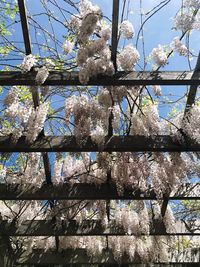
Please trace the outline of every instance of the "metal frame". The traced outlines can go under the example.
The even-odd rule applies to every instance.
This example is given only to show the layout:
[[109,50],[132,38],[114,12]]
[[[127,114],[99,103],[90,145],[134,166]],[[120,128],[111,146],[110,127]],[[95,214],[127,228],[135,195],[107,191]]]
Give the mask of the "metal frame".
[[[155,192],[151,189],[147,192],[142,192],[137,189],[127,190],[126,188],[123,196],[119,196],[115,186],[111,184],[102,184],[98,189],[95,185],[81,184],[76,184],[71,187],[67,184],[61,186],[52,184],[50,162],[49,164],[48,152],[56,152],[99,151],[99,148],[90,139],[81,147],[77,144],[74,136],[62,136],[58,137],[54,136],[46,137],[43,129],[38,139],[32,144],[28,144],[23,136],[16,144],[10,144],[11,137],[0,137],[0,152],[42,152],[46,178],[46,184],[40,188],[27,187],[25,191],[22,185],[0,185],[0,200],[49,200],[52,208],[54,204],[54,200],[81,199],[81,200],[92,199],[102,199],[106,200],[115,199],[133,199],[131,200],[157,199]],[[194,71],[185,71],[163,72],[159,71],[143,72],[118,72],[116,62],[118,39],[119,0],[113,0],[111,58],[113,62],[116,73],[111,77],[105,77],[101,76],[92,79],[87,83],[94,86],[105,85],[120,86],[118,85],[133,86],[160,85],[190,85],[185,111],[185,118],[192,105],[194,104],[198,86],[200,85],[200,54],[198,58],[196,67]],[[3,222],[4,231],[1,234],[5,237],[11,235],[45,235],[56,236],[56,247],[59,243],[58,235],[122,235],[126,234],[122,230],[103,229],[99,222],[88,221],[78,226],[72,220],[68,226],[63,221],[61,229],[55,228],[56,217],[51,221],[41,221],[23,222],[21,226],[17,227],[11,223]],[[184,137],[184,141],[180,143],[174,140],[169,136],[156,136],[152,137],[136,136],[109,136],[105,140],[105,144],[102,150],[110,153],[114,151],[124,152],[128,151],[135,152],[155,151],[166,152],[200,151],[200,145],[193,142]],[[35,251],[32,255],[28,255],[19,259],[19,265],[32,264],[77,264],[86,263],[90,264],[94,263],[112,266],[116,266],[116,262],[109,251],[105,251],[100,258],[94,260],[87,256],[85,251],[80,249],[75,251],[69,250],[62,253],[54,252]],[[35,109],[39,104],[39,97],[37,87],[35,80],[36,73],[34,70],[26,74],[16,71],[4,72],[0,72],[0,85],[8,86],[15,85],[25,85],[30,86]],[[61,86],[81,86],[78,77],[78,72],[52,71],[49,76],[44,85]],[[23,34],[26,56],[32,53],[25,2],[24,0],[18,0],[19,9]],[[172,195],[164,196],[161,211],[163,217],[166,211],[169,200],[180,199],[200,199],[200,196],[192,196],[188,193],[194,185],[182,185],[184,186]],[[166,266],[177,264],[181,266],[193,266],[197,263],[176,263],[167,263]],[[134,263],[135,266],[141,262],[132,262],[125,258],[121,261],[125,264]],[[151,232],[151,234],[168,235],[162,228],[159,232]],[[172,235],[190,235],[190,233],[176,233]],[[29,228],[30,223],[34,226]],[[193,235],[199,235],[199,233],[194,233]],[[7,238],[5,242],[9,242]]]

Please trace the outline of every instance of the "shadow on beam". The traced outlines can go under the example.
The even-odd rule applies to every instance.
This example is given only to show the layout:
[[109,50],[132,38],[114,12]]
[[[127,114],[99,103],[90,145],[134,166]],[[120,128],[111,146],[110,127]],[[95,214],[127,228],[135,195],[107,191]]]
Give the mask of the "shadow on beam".
[[[49,185],[46,184],[39,188],[31,184],[24,185],[18,184],[0,184],[0,200],[156,200],[158,199],[154,190],[150,188],[149,190],[143,191],[137,188],[129,189],[125,188],[123,194],[118,194],[116,186],[117,185],[105,183],[97,186],[95,184],[83,183],[79,183],[71,185],[66,183],[61,184]],[[178,186],[176,190],[170,194],[171,195],[165,199],[172,200],[200,200],[200,184],[190,184],[183,184]]]
[[11,141],[11,136],[4,137],[0,137],[0,152],[96,152],[100,151],[109,152],[150,152],[148,151],[157,152],[173,152],[196,151],[200,151],[200,145],[190,141],[180,143],[174,140],[173,136],[166,136],[160,135],[148,137],[135,135],[136,136],[119,136],[105,137],[104,147],[100,150],[96,143],[92,142],[90,136],[82,146],[77,144],[75,136],[44,136],[39,138],[32,144],[28,144],[25,139],[25,137],[21,137],[17,143],[13,144]]

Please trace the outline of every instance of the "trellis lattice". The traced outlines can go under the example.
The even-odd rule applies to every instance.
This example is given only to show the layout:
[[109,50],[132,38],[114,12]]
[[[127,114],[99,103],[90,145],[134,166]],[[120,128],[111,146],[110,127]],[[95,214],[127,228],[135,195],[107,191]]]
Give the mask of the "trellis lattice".
[[[178,186],[175,192],[170,192],[159,199],[156,194],[154,188],[143,191],[136,188],[126,189],[120,195],[116,186],[110,180],[111,173],[107,172],[107,183],[96,185],[84,183],[79,183],[71,185],[67,183],[62,185],[53,183],[49,156],[48,152],[173,152],[200,152],[200,145],[186,136],[179,141],[168,135],[142,136],[117,136],[113,135],[112,118],[110,120],[108,134],[105,139],[102,149],[89,137],[81,147],[74,136],[46,136],[44,128],[34,143],[28,144],[23,135],[14,145],[11,141],[13,135],[0,137],[0,152],[4,153],[23,152],[42,152],[45,174],[44,184],[40,187],[29,185],[24,185],[19,183],[11,185],[7,184],[0,184],[0,199],[5,201],[12,200],[41,200],[50,202],[50,210],[54,210],[57,201],[62,200],[105,200],[108,216],[112,216],[109,208],[111,200],[156,200],[161,202],[161,214],[164,218],[169,201],[176,200],[199,200],[200,189],[198,184],[187,184]],[[84,249],[58,251],[61,236],[123,236],[128,235],[124,230],[110,225],[106,228],[97,220],[87,220],[78,225],[74,219],[68,222],[60,221],[53,215],[51,220],[23,220],[20,226],[14,222],[0,220],[0,266],[4,266],[4,257],[10,249],[10,236],[55,236],[56,250],[36,250],[32,253],[18,255],[13,266],[19,266],[55,265],[74,266],[84,264],[91,264],[115,266],[119,263],[113,257],[112,252],[108,249],[104,251],[101,256],[90,258]],[[182,85],[190,85],[185,110],[183,121],[187,119],[187,115],[194,103],[200,81],[200,54],[194,71],[135,71],[127,72],[117,71],[117,58],[119,11],[119,0],[113,0],[112,32],[111,51],[111,57],[116,73],[111,77],[100,75],[89,80],[87,86],[124,86],[171,85],[177,86]],[[38,85],[35,78],[37,73],[35,69],[25,74],[18,71],[0,71],[0,86],[6,86],[19,85],[30,86],[35,110],[39,105]],[[51,71],[43,86],[82,86],[78,79],[79,73],[75,71],[58,70],[60,71]],[[24,41],[26,56],[32,53],[27,14],[24,0],[18,0],[19,10]],[[177,236],[200,236],[199,232],[186,231],[184,232],[178,231],[171,233],[167,232],[164,225],[151,225],[150,235]],[[189,264],[199,265],[195,262],[154,263],[162,266],[192,266]],[[139,258],[132,261],[125,257],[121,261],[121,266],[137,265],[142,264]]]

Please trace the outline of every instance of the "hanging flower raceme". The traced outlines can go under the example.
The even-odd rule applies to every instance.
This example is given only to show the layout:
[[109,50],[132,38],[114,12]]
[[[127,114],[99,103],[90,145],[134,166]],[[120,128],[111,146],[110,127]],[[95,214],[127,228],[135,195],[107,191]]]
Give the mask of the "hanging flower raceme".
[[150,222],[148,212],[145,203],[137,203],[135,207],[137,206],[138,211],[134,210],[134,208],[129,206],[126,206],[119,209],[119,206],[116,210],[114,214],[114,219],[117,226],[121,226],[127,233],[129,235],[133,234],[138,236],[142,234],[143,235],[148,235],[150,230]]
[[36,187],[41,187],[42,184],[44,180],[45,170],[44,172],[44,167],[41,160],[41,153],[28,153],[28,155],[26,154],[22,154],[22,157],[19,158],[22,159],[26,162],[26,166],[21,166],[19,170],[19,173],[15,172],[10,172],[6,179],[6,182],[12,184],[19,184],[23,185],[25,192],[28,187],[30,191],[30,184],[34,185]]
[[158,66],[163,66],[167,64],[167,56],[163,48],[164,47],[159,44],[157,48],[153,48],[153,49],[151,53],[152,58]]
[[39,134],[44,127],[44,123],[46,119],[48,112],[49,108],[49,104],[50,103],[46,102],[41,104],[35,109],[37,110],[32,110],[32,112],[27,123],[27,127],[25,135],[26,135],[26,140],[31,143],[35,141],[37,138]]
[[162,95],[161,86],[157,85],[153,85],[152,87],[153,91],[156,96],[161,96]]
[[196,9],[200,8],[200,4],[199,0],[184,0],[184,2],[183,2],[185,7],[187,8],[191,8]]
[[140,57],[139,53],[136,48],[131,45],[127,45],[121,52],[118,57],[118,60],[121,68],[125,71],[132,71],[134,67],[138,62],[140,58]]
[[142,110],[142,115],[139,111],[138,113],[133,115],[131,119],[132,119],[131,134],[142,135],[148,136],[153,135],[159,134],[161,129],[161,127],[157,105],[146,105]]
[[134,28],[131,22],[127,20],[123,21],[120,25],[120,31],[122,35],[122,37],[127,38],[125,39],[130,39],[134,37],[135,31],[134,33]]
[[188,55],[188,51],[187,47],[183,44],[179,38],[180,37],[175,37],[171,43],[170,45],[173,50],[178,53],[182,56],[186,56]]
[[[82,157],[81,157],[78,159],[70,155],[68,155],[64,158],[63,167],[63,179],[65,182],[73,184],[73,183],[80,182],[86,182],[87,179],[84,178],[88,176],[88,171],[90,168],[90,160],[85,160],[84,153],[82,153]],[[88,178],[89,180],[89,177]]]
[[35,219],[37,220],[41,220],[45,218],[45,214],[41,211],[42,206],[40,202],[34,201],[30,201],[25,203],[24,201],[20,201],[16,203],[11,203],[5,204],[4,202],[0,201],[1,215],[4,220],[14,220],[14,221],[16,225],[19,224],[19,226],[21,222],[25,220],[31,220]]
[[101,11],[99,7],[100,6],[94,5],[93,5],[91,1],[87,0],[81,0],[79,5],[80,13],[81,17],[87,16],[89,14],[93,12],[99,14],[101,13]]
[[77,38],[78,43],[82,44],[86,43],[89,39],[90,35],[93,34],[94,31],[96,27],[97,23],[100,18],[100,16],[99,14],[94,12],[95,13],[90,13],[85,16],[82,20],[82,23],[79,29],[79,32]]
[[[79,80],[81,84],[87,84],[91,77],[95,77],[100,74],[108,75],[112,75],[114,73],[114,69],[113,64],[110,59],[111,55],[109,47],[107,43],[111,36],[111,30],[109,26],[104,26],[101,22],[102,16],[102,12],[98,6],[94,6],[91,2],[87,0],[80,1],[80,16],[72,19],[76,25],[76,29],[75,29],[77,36],[78,49],[76,58],[79,69]],[[66,46],[66,52],[68,53],[71,48],[71,44],[67,40],[62,47]],[[98,34],[98,39],[89,39],[94,33]]]
[[6,106],[4,115],[10,120],[11,120],[13,124],[13,128],[10,127],[10,133],[12,133],[12,142],[16,143],[21,136],[22,136],[32,110],[32,102],[28,98],[22,101],[21,98],[21,94],[22,92],[21,87],[15,86],[13,86],[9,91],[7,95],[4,100],[4,102],[5,106]]
[[32,67],[34,67],[37,62],[37,61],[36,57],[31,54],[26,56],[25,57],[21,65],[22,72],[24,72],[25,73],[30,71]]
[[176,16],[174,20],[174,27],[176,30],[180,30],[184,32],[186,32],[193,29],[195,24],[196,19],[194,18],[192,13],[187,11],[182,11],[184,12],[179,12]]
[[131,153],[126,152],[122,153],[119,153],[113,154],[112,169],[112,175],[111,175],[113,180],[116,184],[118,193],[119,195],[123,194],[124,188],[133,188],[134,190],[138,188],[143,191],[147,190],[147,178],[149,175],[148,166],[148,162],[146,158],[144,157],[139,157],[138,155]]
[[54,172],[53,177],[54,181],[52,182],[57,183],[63,182],[62,177],[63,160],[61,153],[57,153],[56,156],[56,158],[54,162]]
[[68,54],[72,52],[74,46],[74,42],[68,41],[70,40],[65,40],[64,44],[63,45],[63,52],[66,54]]
[[37,73],[36,78],[36,83],[39,85],[41,85],[45,82],[49,75],[49,71],[47,67],[45,66],[44,66],[40,68]]
[[163,221],[166,228],[166,231],[169,233],[175,233],[176,231],[176,226],[175,219],[173,213],[173,212],[170,206],[168,204],[167,209],[165,213],[165,216],[163,217]]
[[91,133],[91,138],[93,142],[97,144],[99,148],[103,147],[106,133],[104,128],[101,124],[100,122],[99,125],[98,123],[96,127]]
[[107,26],[107,27],[102,28],[100,32],[100,34],[101,38],[102,38],[106,41],[108,41],[111,37],[111,28]]
[[184,132],[192,139],[198,143],[200,143],[200,107],[196,105],[194,105],[188,112],[186,115],[185,119],[184,119],[182,127]]
[[92,41],[85,47],[80,47],[77,53],[77,63],[80,68],[79,75],[79,79],[82,84],[87,84],[87,83],[91,77],[95,77],[100,74],[111,75],[114,73],[114,68],[112,63],[110,60],[110,55],[111,57],[110,51],[106,42],[106,38],[102,37],[101,38],[94,41]]
[[[150,175],[153,187],[158,198],[162,198],[164,194],[165,194],[172,191],[172,190],[177,188],[182,182],[187,182],[187,175],[189,168],[189,164],[187,165],[184,161],[184,156],[179,153],[171,153],[168,155],[164,155],[161,153],[153,153],[153,156],[154,162],[151,166],[151,173]],[[193,165],[192,169],[196,168]]]
[[[81,97],[73,96],[65,100],[65,115],[66,123],[68,124],[70,120],[70,118],[73,118],[74,128],[74,133],[77,139],[77,141],[81,143],[83,140],[89,136],[92,129],[96,131],[103,127],[103,128],[107,128],[108,119],[108,115],[105,110],[103,110],[96,100],[90,99],[87,96],[83,95]],[[99,133],[96,136],[96,137],[99,136]],[[93,131],[93,137],[94,135],[95,137],[94,133]]]
[[17,102],[19,101],[20,91],[19,92],[19,87],[16,86],[12,86],[9,91],[4,100],[4,104],[8,106],[12,104],[14,103],[12,102]]
[[6,178],[6,176],[7,168],[5,166],[1,165],[0,166],[0,184],[5,182]]

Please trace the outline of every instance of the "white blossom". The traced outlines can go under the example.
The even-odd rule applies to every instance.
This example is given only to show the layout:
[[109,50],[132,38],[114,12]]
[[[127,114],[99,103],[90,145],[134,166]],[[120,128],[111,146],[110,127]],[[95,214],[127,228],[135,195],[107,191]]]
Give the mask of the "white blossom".
[[93,142],[95,142],[98,146],[100,148],[104,145],[105,131],[101,124],[98,124],[95,129],[95,131],[94,129],[91,133],[91,138]]
[[94,5],[90,2],[92,1],[86,0],[81,0],[79,5],[80,11],[80,15],[83,17],[87,16],[88,14],[93,13],[101,14],[101,10],[100,9],[97,5]]
[[26,56],[25,56],[21,65],[21,68],[24,73],[25,71],[25,73],[30,71],[32,67],[34,67],[37,62],[37,59],[31,54]]
[[107,27],[103,28],[100,32],[100,36],[106,41],[108,41],[111,37],[111,28],[110,27]]
[[99,16],[97,13],[89,13],[83,18],[82,23],[80,27],[79,32],[77,38],[77,39],[80,44],[85,43],[88,41],[90,35],[93,34],[94,31],[97,23],[100,17]]
[[151,53],[152,58],[158,66],[163,66],[167,64],[167,56],[165,52],[164,51],[163,47],[159,44],[157,48],[153,48],[153,49]]
[[134,29],[134,28],[131,22],[127,20],[126,20],[122,22],[120,26],[120,31],[122,35],[122,37],[127,38],[125,39],[130,39],[134,37],[135,34]]
[[27,130],[25,134],[26,136],[27,141],[31,143],[35,141],[42,129],[43,129],[45,120],[48,113],[49,107],[49,103],[47,102],[40,104],[38,108],[37,106],[37,109],[32,111],[32,113],[29,118],[27,125]]
[[172,211],[170,206],[168,205],[167,209],[165,213],[165,216],[163,217],[163,221],[166,228],[166,231],[169,233],[175,233],[176,231],[175,219]]
[[45,61],[45,66],[49,69],[47,70],[54,69],[55,68],[55,64],[52,59],[46,58]]
[[6,166],[0,165],[0,184],[5,182],[6,174],[7,170]]
[[173,50],[178,53],[182,56],[186,56],[188,55],[188,51],[187,47],[183,44],[179,38],[180,37],[175,37],[171,43],[170,45]]
[[54,176],[54,182],[59,183],[62,181],[62,172],[63,162],[62,155],[59,153],[57,153],[56,156],[56,158],[54,162],[54,173],[53,178]]
[[46,66],[44,66],[40,68],[37,73],[36,78],[36,83],[39,85],[41,85],[45,82],[49,75],[49,71]]
[[120,126],[120,113],[121,115],[120,107],[119,105],[115,105],[111,108],[113,109],[111,110],[113,115],[112,126],[114,130],[118,130]]
[[70,30],[75,31],[73,32],[77,33],[81,25],[81,19],[79,15],[80,14],[75,14],[77,15],[72,15],[70,19],[69,23],[67,23],[68,26]]
[[160,121],[159,116],[157,105],[149,105],[143,108],[143,114],[138,113],[133,115],[132,118],[131,134],[143,135],[147,136],[152,135],[159,134],[161,129]]
[[187,30],[192,30],[194,25],[195,19],[192,14],[193,13],[185,12],[179,12],[176,16],[174,20],[174,27],[176,30],[180,30],[184,32],[189,31]]
[[78,49],[77,56],[76,55],[77,65],[79,66],[83,65],[85,62],[86,64],[86,62],[88,58],[88,49],[84,48],[83,49],[82,47]]
[[136,48],[131,45],[127,45],[121,52],[118,57],[118,60],[122,69],[125,71],[131,71],[138,61],[139,61],[140,57],[139,53]]
[[200,107],[196,105],[194,105],[189,111],[187,114],[182,126],[184,130],[184,131],[190,138],[194,140],[198,143],[200,143]]
[[79,80],[81,84],[87,84],[89,81],[90,77],[89,72],[87,68],[81,68],[79,71]]
[[105,88],[103,88],[98,95],[98,101],[101,105],[105,105],[106,107],[110,107],[112,105],[112,101],[110,92]]
[[4,104],[8,106],[13,104],[13,102],[17,102],[19,101],[20,91],[19,87],[15,86],[12,86],[9,91],[4,100]]
[[196,9],[200,8],[200,4],[199,0],[184,0],[184,6],[188,8],[192,8]]
[[152,88],[154,92],[155,95],[157,96],[161,96],[162,95],[161,86],[157,85],[153,85]]
[[65,40],[65,42],[63,44],[63,52],[66,54],[71,53],[73,49],[74,45],[74,42],[68,41],[70,40]]

